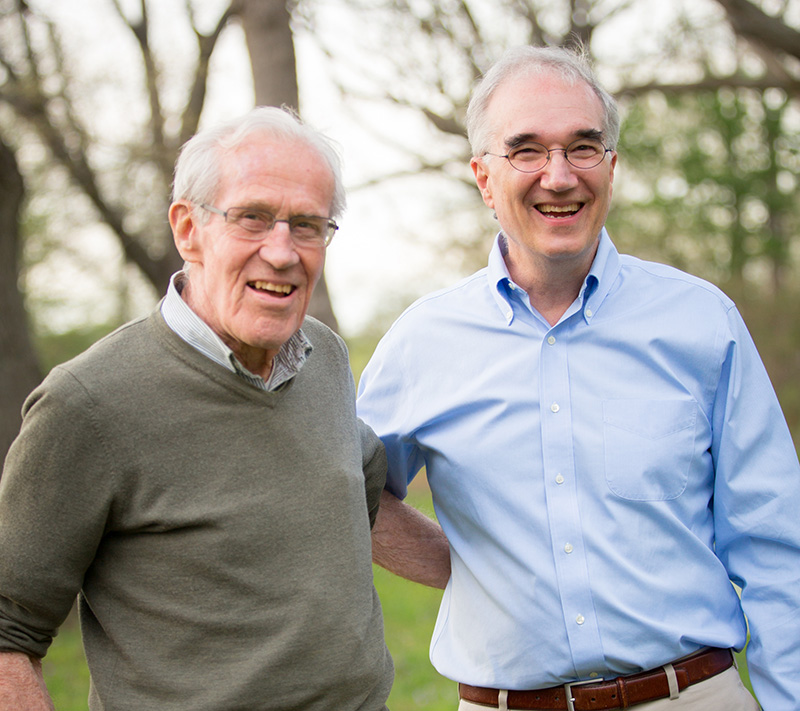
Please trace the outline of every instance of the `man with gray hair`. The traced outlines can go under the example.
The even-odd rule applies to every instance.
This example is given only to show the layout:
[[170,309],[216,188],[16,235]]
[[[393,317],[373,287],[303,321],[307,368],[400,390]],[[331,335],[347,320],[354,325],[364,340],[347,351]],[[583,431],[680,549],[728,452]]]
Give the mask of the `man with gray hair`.
[[260,107],[242,118],[198,133],[183,149],[177,163],[169,222],[187,270],[174,276],[166,296],[150,316],[127,324],[75,359],[54,369],[25,402],[22,430],[10,450],[0,482],[0,710],[35,711],[52,708],[42,677],[40,660],[77,597],[85,649],[91,676],[89,709],[208,711],[383,711],[394,671],[384,642],[381,610],[372,581],[370,532],[385,479],[385,457],[379,440],[355,417],[355,389],[343,340],[305,313],[345,202],[338,154],[327,140],[284,110]]
[[[374,560],[409,578],[447,585],[430,650],[437,671],[459,683],[461,711],[495,708],[593,711],[632,707],[657,710],[745,711],[758,708],[734,667],[732,650],[744,648],[750,623],[749,669],[754,689],[765,711],[800,709],[800,527],[796,513],[800,492],[800,469],[792,440],[764,367],[734,304],[714,286],[674,269],[618,254],[604,226],[612,195],[619,122],[615,101],[599,86],[583,56],[566,50],[525,47],[511,51],[482,78],[467,112],[473,171],[485,204],[495,212],[500,229],[485,269],[410,306],[382,340],[361,379],[357,411],[384,441],[389,462],[387,488],[373,536]],[[407,524],[400,499],[421,467],[425,468],[438,518],[450,544],[449,557],[435,539]]]

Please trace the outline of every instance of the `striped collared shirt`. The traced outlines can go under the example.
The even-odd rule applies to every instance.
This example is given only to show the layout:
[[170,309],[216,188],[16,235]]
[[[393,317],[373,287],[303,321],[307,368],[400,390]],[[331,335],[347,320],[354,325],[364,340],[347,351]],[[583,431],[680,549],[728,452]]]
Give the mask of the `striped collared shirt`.
[[187,273],[180,271],[172,276],[166,296],[161,305],[161,312],[167,324],[179,337],[212,360],[238,375],[254,387],[267,391],[273,391],[299,373],[313,347],[300,329],[292,335],[282,346],[273,360],[272,371],[266,380],[246,369],[231,350],[219,337],[188,305],[179,295],[188,281]]

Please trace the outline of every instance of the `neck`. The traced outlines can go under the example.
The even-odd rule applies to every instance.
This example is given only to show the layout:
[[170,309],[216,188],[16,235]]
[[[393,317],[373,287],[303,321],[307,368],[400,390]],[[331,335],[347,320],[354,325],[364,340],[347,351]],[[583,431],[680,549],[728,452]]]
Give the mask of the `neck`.
[[[274,356],[268,352],[258,349],[252,349],[253,353],[247,352],[243,352],[242,348],[236,349],[231,348],[239,362],[250,372],[261,377],[265,382],[269,377],[273,368]],[[230,343],[226,344],[231,347]]]
[[531,304],[547,321],[551,326],[555,325],[575,300],[590,269],[594,256],[593,252],[590,259],[549,259],[536,254],[526,261],[506,252],[504,255],[507,267],[514,282],[523,288],[528,295]]
[[272,371],[274,358],[278,350],[267,350],[236,341],[229,337],[213,326],[213,321],[206,315],[213,312],[209,309],[205,308],[205,304],[199,303],[191,286],[191,281],[187,280],[180,289],[179,293],[184,302],[207,324],[233,353],[241,365],[251,373],[258,376],[267,381]]

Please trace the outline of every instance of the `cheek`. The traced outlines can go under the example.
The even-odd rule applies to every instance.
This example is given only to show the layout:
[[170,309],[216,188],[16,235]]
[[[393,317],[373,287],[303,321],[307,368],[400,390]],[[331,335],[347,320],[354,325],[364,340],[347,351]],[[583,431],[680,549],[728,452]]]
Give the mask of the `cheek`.
[[309,284],[309,293],[313,288],[317,284],[323,273],[325,261],[324,253],[321,255],[305,261],[304,266]]

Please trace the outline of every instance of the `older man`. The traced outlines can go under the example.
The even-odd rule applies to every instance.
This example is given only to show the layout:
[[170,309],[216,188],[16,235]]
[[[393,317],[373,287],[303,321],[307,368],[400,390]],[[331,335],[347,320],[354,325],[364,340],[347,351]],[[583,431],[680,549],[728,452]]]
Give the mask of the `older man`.
[[[766,711],[800,709],[800,527],[795,509],[800,498],[800,470],[795,450],[770,382],[735,305],[712,285],[668,267],[619,255],[604,228],[612,193],[619,122],[613,99],[599,87],[583,59],[565,50],[524,48],[510,52],[481,80],[467,112],[475,178],[486,205],[495,212],[501,229],[485,268],[455,286],[424,298],[402,315],[379,346],[362,379],[358,412],[383,437],[389,461],[388,489],[402,498],[410,480],[424,464],[438,516],[451,545],[452,570],[431,645],[432,662],[442,674],[460,682],[461,709],[643,709],[732,711],[758,708],[733,667],[731,649],[743,648],[750,628],[749,666],[754,689]],[[395,503],[381,510],[376,556],[410,578],[404,557],[414,562],[414,527],[394,527]],[[448,562],[434,550],[427,563],[446,577]],[[417,559],[430,549],[423,540]]]
[[236,121],[199,133],[184,148],[177,164],[170,224],[188,270],[175,276],[166,297],[151,316],[126,325],[72,361],[56,368],[26,402],[22,429],[7,458],[0,489],[0,709],[33,711],[50,708],[38,663],[78,595],[82,630],[91,677],[90,708],[120,711],[383,710],[392,683],[392,663],[384,643],[381,610],[371,579],[370,531],[386,472],[381,442],[356,420],[353,382],[344,345],[329,329],[305,315],[344,201],[338,155],[323,137],[281,110],[261,108]]

